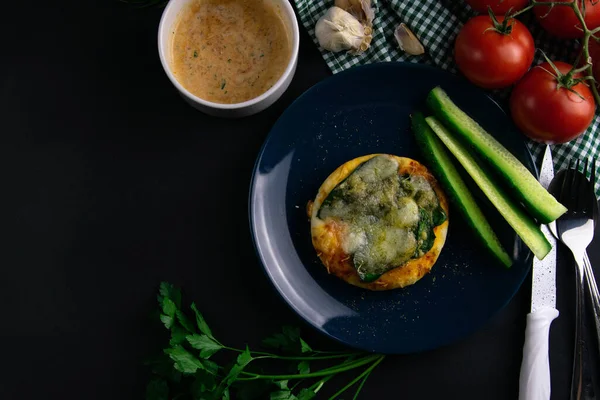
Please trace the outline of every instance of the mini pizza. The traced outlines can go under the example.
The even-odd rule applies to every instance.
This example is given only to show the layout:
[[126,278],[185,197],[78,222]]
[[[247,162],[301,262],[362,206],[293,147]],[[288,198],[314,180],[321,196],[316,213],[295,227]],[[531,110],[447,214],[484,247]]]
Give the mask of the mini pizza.
[[414,284],[432,269],[445,243],[448,227],[448,202],[439,184],[424,166],[415,160],[384,154],[373,154],[351,160],[338,167],[322,184],[314,201],[309,204],[308,210],[311,221],[312,242],[317,254],[329,273],[334,275],[353,285],[370,290],[389,290]]

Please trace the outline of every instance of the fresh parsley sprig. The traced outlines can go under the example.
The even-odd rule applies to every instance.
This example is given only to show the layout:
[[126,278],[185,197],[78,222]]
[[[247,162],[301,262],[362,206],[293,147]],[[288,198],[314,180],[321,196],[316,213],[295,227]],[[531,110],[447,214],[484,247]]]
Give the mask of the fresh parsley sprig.
[[[271,400],[312,400],[328,381],[335,376],[361,367],[363,371],[329,398],[334,399],[358,384],[352,399],[356,399],[370,374],[384,359],[384,355],[350,351],[321,351],[312,349],[301,337],[298,328],[283,327],[283,331],[263,340],[263,345],[273,352],[252,351],[247,345],[245,349],[234,348],[223,344],[217,339],[194,303],[189,308],[192,319],[182,309],[182,296],[180,290],[171,284],[162,282],[159,289],[158,299],[161,322],[170,333],[169,344],[156,359],[148,363],[152,369],[152,377],[146,388],[146,400],[223,400],[236,399],[247,400],[267,398]],[[278,363],[284,363],[286,367],[278,367],[280,372],[291,365],[290,373],[267,374],[257,366],[264,360],[274,360]],[[228,364],[219,364],[210,358],[218,352],[227,352],[235,356]]]

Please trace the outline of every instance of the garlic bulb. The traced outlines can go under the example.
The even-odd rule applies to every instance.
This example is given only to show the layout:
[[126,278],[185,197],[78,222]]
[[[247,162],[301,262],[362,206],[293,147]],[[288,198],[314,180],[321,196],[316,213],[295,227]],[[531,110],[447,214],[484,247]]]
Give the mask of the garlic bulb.
[[401,49],[408,54],[413,55],[420,55],[425,52],[424,48],[418,39],[410,29],[403,22],[395,29],[394,35]]
[[340,8],[334,6],[327,11],[318,21],[315,27],[315,34],[319,42],[320,46],[329,51],[338,52],[345,50],[350,50],[350,52],[357,54],[362,52],[368,48],[372,38],[370,27],[365,28],[357,18]]

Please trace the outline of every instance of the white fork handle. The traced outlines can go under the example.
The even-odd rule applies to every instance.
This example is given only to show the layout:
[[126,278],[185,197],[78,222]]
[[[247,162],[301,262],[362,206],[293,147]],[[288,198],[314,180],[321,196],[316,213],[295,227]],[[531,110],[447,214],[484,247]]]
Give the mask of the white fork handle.
[[549,336],[550,326],[552,322],[559,314],[557,309],[550,307],[543,307],[536,311],[527,315],[527,325],[525,335],[525,342],[523,350],[523,358],[520,372],[519,389],[519,400],[550,400],[551,387],[549,357]]

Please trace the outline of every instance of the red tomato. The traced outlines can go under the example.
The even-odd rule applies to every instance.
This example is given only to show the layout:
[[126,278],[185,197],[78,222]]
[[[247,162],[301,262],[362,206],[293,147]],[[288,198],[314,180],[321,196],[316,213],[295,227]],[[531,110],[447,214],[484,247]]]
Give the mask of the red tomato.
[[[494,89],[510,86],[521,78],[528,70],[533,60],[535,48],[533,38],[524,24],[514,19],[508,21],[512,31],[506,34],[502,34],[495,30],[493,22],[489,16],[477,16],[468,21],[459,32],[455,44],[455,60],[460,70],[470,81],[483,88]],[[505,17],[498,17],[499,22],[503,21]]]
[[[510,108],[513,120],[520,129],[533,140],[549,144],[564,143],[575,138],[585,131],[592,121],[595,110],[595,102],[591,90],[583,82],[572,86],[572,90],[580,94],[583,98],[564,87],[558,87],[558,81],[552,68],[549,63],[544,63],[531,69],[514,88],[510,100]],[[567,74],[573,67],[563,62],[554,62],[561,74]],[[580,78],[582,74],[578,74],[572,78]]]
[[529,2],[529,0],[465,0],[470,5],[472,9],[480,13],[488,13],[488,6],[490,6],[495,15],[502,15],[506,14],[509,10],[513,11],[517,11],[523,9]]
[[[583,34],[580,22],[572,8],[565,6],[554,6],[551,10],[549,6],[535,6],[534,12],[538,21],[546,31],[560,38],[574,38],[583,37]],[[600,5],[597,0],[585,0],[585,21],[588,29],[594,29],[600,26]],[[573,0],[559,0],[562,2],[573,2]],[[549,1],[555,2],[558,0],[550,0]],[[577,4],[581,5],[580,0]]]

